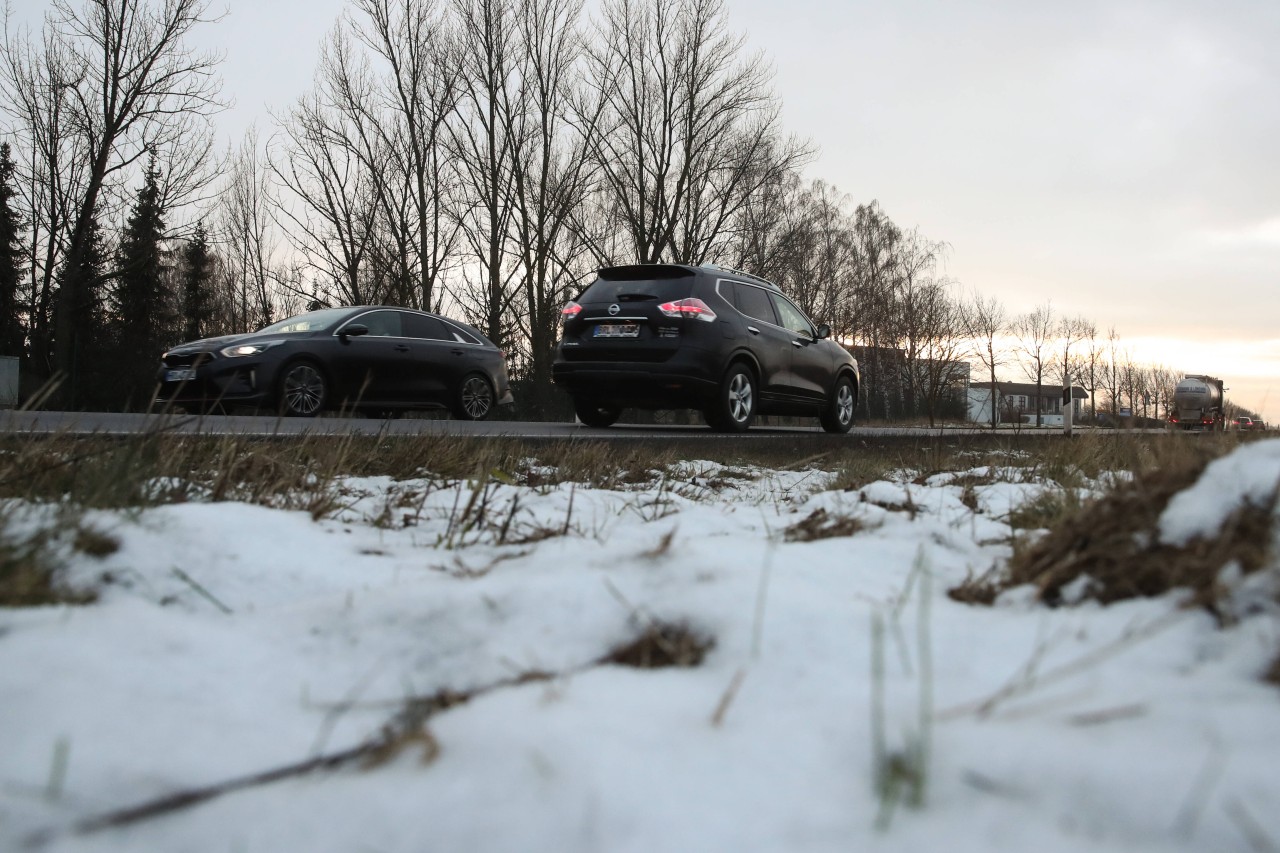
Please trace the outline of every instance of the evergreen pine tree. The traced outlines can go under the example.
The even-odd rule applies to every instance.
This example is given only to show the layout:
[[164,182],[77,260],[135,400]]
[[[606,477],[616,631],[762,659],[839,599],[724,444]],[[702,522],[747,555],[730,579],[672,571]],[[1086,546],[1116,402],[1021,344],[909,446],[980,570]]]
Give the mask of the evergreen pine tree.
[[[107,323],[103,292],[108,257],[97,218],[89,220],[87,247],[76,270],[62,269],[58,275],[59,285],[67,275],[75,275],[80,283],[78,295],[69,326],[74,340],[71,363],[71,374],[66,379],[69,392],[65,400],[70,408],[100,408],[109,401],[108,390],[116,381],[112,365],[114,350],[112,332]],[[52,361],[53,352],[38,354]]]
[[23,225],[19,212],[16,208],[15,165],[12,159],[10,145],[4,142],[0,147],[0,355],[22,357],[24,353],[24,342],[21,286],[22,274],[22,248],[20,238]]
[[197,226],[192,239],[187,243],[184,254],[185,264],[182,300],[185,340],[195,340],[206,336],[210,333],[208,327],[212,314],[212,303],[211,282],[212,260],[209,250],[207,232],[202,221]]
[[162,245],[164,230],[164,212],[160,195],[160,172],[153,157],[147,168],[142,188],[138,192],[123,234],[117,257],[118,272],[115,303],[116,337],[120,384],[124,397],[119,401],[127,407],[146,408],[149,404],[159,357],[165,346],[172,343],[172,331],[176,325],[173,308],[173,300],[163,266]]

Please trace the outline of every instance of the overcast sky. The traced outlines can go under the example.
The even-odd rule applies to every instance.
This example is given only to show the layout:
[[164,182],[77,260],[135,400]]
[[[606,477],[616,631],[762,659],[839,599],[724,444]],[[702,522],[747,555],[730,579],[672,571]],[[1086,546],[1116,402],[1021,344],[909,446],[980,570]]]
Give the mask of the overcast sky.
[[[1048,3],[1024,0],[727,0],[730,27],[771,60],[786,129],[810,140],[819,152],[807,175],[832,183],[860,203],[876,199],[895,222],[951,245],[946,271],[965,286],[999,298],[1015,313],[1049,301],[1060,312],[1085,315],[1103,329],[1113,326],[1149,360],[1189,372],[1224,376],[1240,403],[1280,420],[1280,0],[1074,0]],[[225,51],[224,90],[237,104],[219,123],[230,142],[254,119],[269,133],[268,108],[283,108],[310,85],[319,42],[345,6],[341,0],[223,0],[229,15],[202,35],[207,45]],[[18,0],[19,7],[44,8],[44,0]]]

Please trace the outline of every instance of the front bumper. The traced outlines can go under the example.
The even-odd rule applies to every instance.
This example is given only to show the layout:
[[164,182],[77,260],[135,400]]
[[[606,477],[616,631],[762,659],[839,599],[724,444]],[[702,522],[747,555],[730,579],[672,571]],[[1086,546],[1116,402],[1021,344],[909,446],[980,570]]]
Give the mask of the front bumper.
[[255,360],[249,363],[221,359],[196,366],[194,379],[174,380],[168,378],[174,369],[163,364],[157,376],[158,386],[155,403],[161,405],[202,405],[231,404],[254,405],[269,401],[274,383],[274,367]]

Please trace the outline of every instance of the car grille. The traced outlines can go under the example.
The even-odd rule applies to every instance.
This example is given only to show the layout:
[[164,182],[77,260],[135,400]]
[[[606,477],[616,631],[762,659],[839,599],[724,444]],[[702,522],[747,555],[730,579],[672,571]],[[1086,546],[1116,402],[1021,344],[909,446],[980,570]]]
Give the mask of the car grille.
[[162,359],[163,365],[168,368],[185,368],[196,367],[217,358],[214,353],[205,351],[195,351],[182,353],[168,353]]

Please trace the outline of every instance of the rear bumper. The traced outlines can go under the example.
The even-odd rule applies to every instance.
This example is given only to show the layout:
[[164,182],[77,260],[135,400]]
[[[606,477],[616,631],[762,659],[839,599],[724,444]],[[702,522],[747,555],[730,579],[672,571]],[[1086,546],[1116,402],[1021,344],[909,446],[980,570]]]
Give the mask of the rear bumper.
[[572,395],[589,397],[599,402],[626,407],[653,408],[670,408],[699,407],[712,397],[718,386],[718,381],[686,364],[678,365],[658,364],[639,366],[634,363],[618,364],[591,361],[563,362],[553,364],[552,377],[555,384]]

